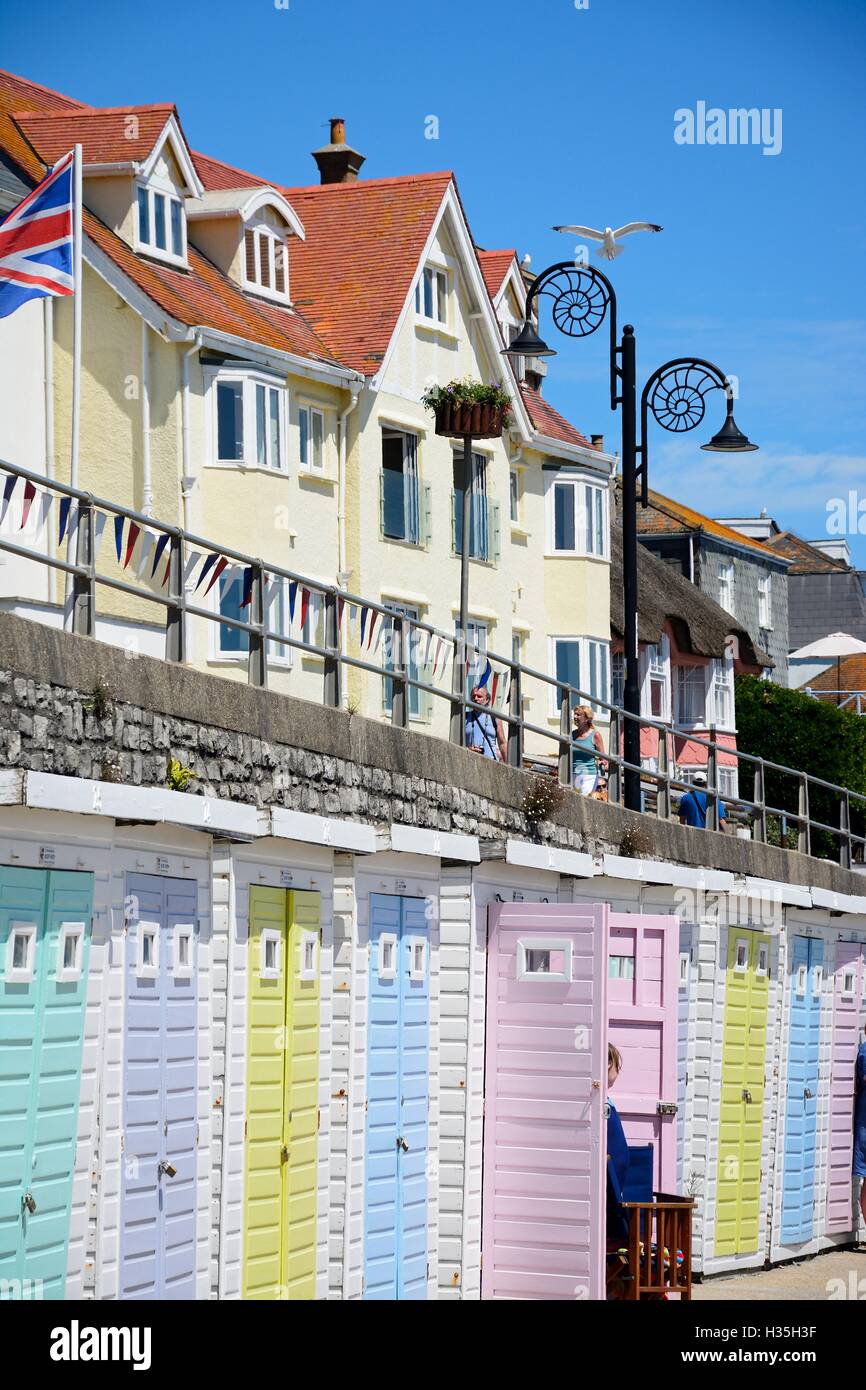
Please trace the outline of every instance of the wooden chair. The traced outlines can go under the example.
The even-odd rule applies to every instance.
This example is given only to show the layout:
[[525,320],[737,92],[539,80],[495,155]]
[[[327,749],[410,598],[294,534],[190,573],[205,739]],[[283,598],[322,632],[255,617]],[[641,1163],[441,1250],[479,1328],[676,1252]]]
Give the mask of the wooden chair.
[[652,1145],[629,1149],[629,1177],[620,1192],[610,1165],[608,1172],[608,1201],[616,1202],[622,1217],[625,1239],[609,1241],[607,1261],[607,1296],[615,1300],[664,1300],[672,1295],[684,1300],[691,1300],[692,1215],[695,1203],[692,1198],[652,1191]]

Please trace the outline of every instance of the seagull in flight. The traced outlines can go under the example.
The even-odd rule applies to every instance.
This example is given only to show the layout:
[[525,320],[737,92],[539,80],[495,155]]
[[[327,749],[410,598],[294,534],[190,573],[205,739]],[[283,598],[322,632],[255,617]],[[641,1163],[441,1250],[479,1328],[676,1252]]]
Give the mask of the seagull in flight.
[[626,249],[618,244],[618,240],[634,232],[645,231],[657,233],[663,230],[662,226],[647,222],[630,222],[615,230],[607,227],[602,231],[585,226],[575,225],[554,226],[553,231],[582,236],[589,240],[602,242],[595,254],[611,261]]

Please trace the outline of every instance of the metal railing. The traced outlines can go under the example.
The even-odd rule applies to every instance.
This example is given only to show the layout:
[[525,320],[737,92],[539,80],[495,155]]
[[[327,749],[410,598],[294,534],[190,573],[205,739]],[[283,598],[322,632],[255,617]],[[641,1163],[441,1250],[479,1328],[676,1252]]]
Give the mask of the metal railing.
[[[787,845],[793,826],[798,850],[810,855],[820,835],[833,837],[843,867],[865,860],[866,836],[852,826],[852,813],[866,825],[866,796],[812,775],[729,747],[712,727],[706,736],[650,717],[629,715],[622,707],[512,659],[478,648],[472,641],[344,589],[317,581],[269,561],[252,557],[125,507],[0,460],[0,481],[5,473],[0,550],[49,567],[69,577],[64,624],[76,634],[95,637],[98,585],[141,599],[164,610],[166,660],[188,663],[188,620],[191,616],[246,635],[248,684],[267,687],[270,646],[294,649],[322,659],[322,700],[329,708],[343,706],[345,668],[366,672],[387,683],[391,725],[406,729],[410,724],[410,691],[448,705],[450,741],[465,746],[469,713],[479,715],[480,707],[456,681],[464,641],[477,679],[491,687],[491,702],[483,708],[504,730],[507,764],[524,767],[527,734],[551,744],[556,774],[561,784],[573,787],[572,713],[578,704],[589,705],[609,720],[608,752],[598,755],[608,774],[608,800],[622,805],[623,772],[633,770],[641,773],[644,810],[666,820],[672,816],[672,792],[692,790],[692,783],[676,776],[675,740],[706,750],[707,829],[719,829],[722,799],[734,818],[752,817],[754,839]],[[164,581],[159,589],[99,571],[96,517],[101,514],[161,537],[155,547]],[[67,499],[67,558],[29,548],[10,539],[5,524],[10,514],[9,476],[31,488],[30,512],[39,493]],[[250,609],[249,620],[220,611],[218,586],[216,606],[206,608],[187,587],[196,568],[210,560],[211,574],[221,561],[242,568],[242,606]],[[271,616],[278,583],[301,592],[318,599],[316,620],[295,636],[293,618],[276,625]],[[620,753],[626,718],[656,732],[656,767],[630,764]],[[753,799],[721,793],[719,772],[724,758],[752,774]],[[766,796],[768,777],[789,779],[795,807],[773,805]],[[552,728],[526,717],[526,709],[539,690],[551,711]],[[815,818],[812,806],[824,796],[837,805],[837,824]],[[347,610],[361,620],[361,636],[345,618]],[[451,684],[437,683],[437,672],[444,676],[451,665]],[[126,535],[128,567],[134,546]],[[126,574],[119,551],[115,569]]]
[[803,693],[817,700],[822,700],[833,703],[837,708],[848,709],[859,715],[866,715],[866,691],[861,691],[818,689],[808,686],[803,689]]

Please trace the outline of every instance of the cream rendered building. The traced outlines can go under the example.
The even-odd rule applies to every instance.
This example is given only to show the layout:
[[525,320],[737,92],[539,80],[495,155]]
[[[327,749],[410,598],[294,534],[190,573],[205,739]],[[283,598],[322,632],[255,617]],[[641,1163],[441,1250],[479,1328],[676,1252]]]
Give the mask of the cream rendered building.
[[[469,633],[483,671],[487,652],[554,674],[606,698],[609,691],[609,486],[613,461],[552,409],[541,395],[540,365],[527,361],[518,381],[501,349],[523,317],[526,290],[514,253],[477,251],[451,174],[392,179],[357,179],[361,160],[336,122],[330,145],[315,153],[322,182],[299,189],[278,187],[189,149],[174,107],[95,109],[5,75],[0,80],[0,200],[8,208],[76,141],[84,146],[85,263],[80,465],[75,485],[214,542],[212,569],[202,582],[207,549],[199,546],[186,583],[187,601],[242,619],[243,567],[222,553],[226,548],[388,607],[451,637],[459,614],[461,455],[419,404],[425,386],[463,375],[502,381],[515,400],[512,427],[502,440],[476,442],[473,458]],[[70,482],[71,301],[31,303],[0,323],[2,457]],[[99,587],[97,635],[142,652],[164,653],[161,613],[144,599]],[[155,566],[159,532],[115,533],[110,519],[100,545],[99,570],[160,592],[164,554]],[[7,555],[1,568],[3,606],[63,622],[63,580]],[[248,679],[244,633],[191,615],[186,633],[191,660],[239,680]],[[272,578],[267,590],[269,627],[298,641],[322,642],[321,603]],[[323,660],[275,640],[268,651],[270,686],[321,700]],[[389,715],[389,682],[355,669],[344,681],[343,701],[373,716]],[[425,634],[413,647],[413,671],[447,693],[452,669]],[[409,701],[412,725],[446,733],[449,703],[416,691]],[[523,688],[526,718],[552,731],[560,725],[555,700],[531,679]],[[360,650],[360,615],[350,600],[342,614],[344,647],[377,664],[387,655],[387,641]],[[34,509],[30,544],[57,549],[55,522],[39,527]],[[17,498],[3,522],[5,532],[18,527]]]

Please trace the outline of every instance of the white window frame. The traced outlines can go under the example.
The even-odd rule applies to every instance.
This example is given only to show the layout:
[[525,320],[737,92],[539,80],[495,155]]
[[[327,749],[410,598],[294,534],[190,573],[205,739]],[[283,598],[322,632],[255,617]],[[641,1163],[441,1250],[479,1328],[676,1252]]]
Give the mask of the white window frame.
[[765,631],[772,631],[772,574],[766,574],[758,580],[758,626]]
[[[157,979],[159,975],[160,953],[160,923],[142,919],[138,919],[136,935],[136,976],[140,979]],[[152,961],[146,964],[144,957],[144,941],[149,935],[153,941]]]
[[[136,181],[134,203],[134,250],[138,252],[173,265],[187,267],[187,221],[183,195],[170,179],[153,174],[147,181]],[[165,204],[166,249],[160,248],[155,241],[155,196],[164,197]],[[172,231],[171,206],[172,200],[180,205],[180,222],[182,249],[179,255],[172,250]],[[146,241],[141,237],[139,189],[146,194],[148,207],[148,231],[151,239]]]
[[[10,921],[7,942],[4,979],[6,984],[29,984],[34,980],[37,930],[37,924],[32,922]],[[27,941],[25,962],[24,966],[14,966],[14,943],[16,938],[23,938]]]
[[[710,676],[708,696],[707,729],[713,726],[726,732],[735,732],[735,703],[733,658],[727,654],[721,658],[713,658],[710,667]],[[718,718],[719,708],[718,694],[723,689],[726,694],[726,716],[724,720]]]
[[[628,954],[611,952],[608,957],[608,978],[617,980],[634,981],[635,977],[635,957],[633,953]],[[620,967],[614,972],[610,969],[614,961],[621,962],[630,962],[630,969],[623,971]]]
[[[298,948],[298,978],[304,982],[314,982],[318,976],[318,965],[319,935],[317,931],[304,930],[300,934]],[[306,964],[309,951],[311,954],[311,964]]]
[[691,956],[689,951],[679,953],[679,963],[678,990],[688,990],[690,982],[691,968]]
[[[409,950],[409,980],[415,982],[423,982],[426,977],[427,969],[427,938],[417,935],[410,935],[407,939]],[[416,966],[416,953],[420,948],[421,954],[421,966]]]
[[[326,426],[324,410],[309,403],[298,405],[298,462],[300,471],[315,476],[323,476],[326,471]],[[318,463],[315,457],[315,420],[318,420],[321,433]],[[307,460],[303,456],[303,442],[302,417],[306,419]]]
[[[701,666],[683,663],[679,663],[675,666],[676,674],[675,705],[675,722],[677,726],[687,728],[707,727],[707,692],[709,668],[705,665]],[[680,672],[688,672],[694,681],[695,686],[700,685],[699,716],[695,718],[685,715],[681,691],[682,679]]]
[[[282,233],[265,219],[250,219],[244,223],[240,252],[242,260],[242,283],[245,290],[282,304],[290,304],[290,294],[288,236],[287,230]],[[246,231],[253,232],[256,279],[252,280],[247,276],[246,246]],[[284,260],[284,277],[285,289],[282,293],[275,289],[275,273],[278,248],[282,248]],[[265,285],[261,279],[261,235],[266,237],[268,244],[268,260],[270,283]]]
[[[733,968],[735,972],[741,974],[746,973],[748,969],[750,953],[749,942],[747,938],[737,938],[736,945]],[[741,947],[745,949],[745,957],[741,965],[739,959]]]
[[[191,979],[193,972],[193,951],[194,925],[190,923],[177,923],[174,928],[173,935],[172,968],[172,976],[177,979]],[[187,942],[187,959],[185,963],[180,960],[180,943],[183,939]]]
[[[548,654],[549,670],[553,679],[557,680],[557,643],[577,643],[578,651],[578,676],[579,688],[585,690],[595,714],[605,719],[609,717],[609,711],[598,705],[591,698],[592,673],[600,656],[603,663],[603,690],[595,697],[611,704],[611,659],[610,642],[603,639],[582,635],[554,634],[548,638]],[[559,720],[561,706],[558,687],[551,686],[549,692],[549,718]]]
[[512,526],[520,528],[521,520],[522,482],[521,469],[515,466],[510,466],[509,471],[509,519]]
[[[206,467],[256,469],[270,473],[288,473],[287,448],[288,392],[284,381],[272,375],[242,368],[225,367],[204,369],[206,404]],[[219,459],[218,386],[240,383],[242,390],[243,449],[241,459]],[[259,463],[257,455],[257,434],[256,389],[258,385],[278,392],[280,441],[280,457],[277,463]],[[266,439],[268,441],[269,399],[266,394],[265,425]]]
[[[280,630],[288,636],[293,634],[292,630],[294,625],[289,618],[288,580],[284,577],[268,574],[268,581],[265,593],[265,619],[267,626],[274,630]],[[209,662],[223,664],[248,664],[249,648],[235,651],[221,646],[223,635],[222,626],[218,620],[210,623],[210,645]],[[294,667],[294,648],[286,643],[269,637],[267,649],[268,667],[289,671]],[[215,582],[208,597],[216,619],[220,617],[221,611],[222,579],[230,571],[226,569]],[[242,573],[235,577],[235,586],[243,586]],[[249,608],[239,615],[249,622]],[[299,596],[295,608],[297,623],[300,606]],[[311,594],[310,610],[314,607]]]
[[[413,292],[413,299],[416,322],[421,326],[434,328],[440,331],[449,331],[451,318],[452,269],[444,262],[429,260],[421,270],[416,280]],[[426,282],[429,276],[432,285],[431,300],[432,315],[427,315],[424,306]],[[444,317],[440,317],[440,290],[444,299]]]
[[379,980],[389,981],[397,979],[398,957],[398,939],[396,933],[381,932],[378,938],[377,947],[377,973]]
[[[260,933],[259,979],[268,980],[279,980],[281,975],[281,957],[283,933],[279,928],[263,928]],[[274,966],[267,965],[267,944],[274,944]]]
[[[643,685],[642,702],[644,716],[668,723],[671,719],[672,698],[671,693],[671,675],[670,642],[667,634],[662,633],[658,643],[645,646],[641,652],[641,663],[643,670]],[[652,710],[652,688],[654,683],[660,684],[662,689],[661,710],[659,714],[654,714]]]
[[[550,936],[538,936],[518,940],[516,956],[516,977],[518,981],[539,981],[543,983],[559,982],[571,984],[573,976],[573,943],[571,938],[562,938]],[[563,971],[534,972],[527,968],[527,953],[533,951],[555,951],[563,953]]]
[[769,943],[765,941],[758,942],[758,951],[756,969],[756,976],[761,977],[766,977],[769,972]]
[[[574,556],[606,560],[610,560],[610,523],[609,490],[606,484],[588,475],[563,471],[545,473],[546,555],[551,557],[564,556]],[[574,548],[556,548],[556,491],[557,487],[571,488],[574,520]],[[588,539],[586,521],[586,492],[593,493],[593,535]],[[599,551],[595,544],[595,528],[596,508],[601,505],[602,547]]]
[[[57,983],[73,983],[81,979],[83,967],[84,941],[86,925],[83,921],[61,923],[57,944],[56,977]],[[65,966],[66,947],[67,941],[75,940],[75,955],[71,966]]]
[[[856,996],[856,987],[857,973],[856,964],[852,962],[843,966],[842,971],[841,990],[841,994],[844,999],[854,1000]],[[848,984],[849,974],[851,983]]]
[[733,561],[721,559],[718,566],[719,605],[732,616],[735,616],[734,598],[735,568]]
[[816,963],[814,968],[813,989],[813,997],[820,997],[823,991],[824,979],[824,970],[823,963]]
[[[423,512],[424,498],[420,470],[420,452],[421,440],[418,432],[383,423],[381,427],[380,441],[379,486],[382,490],[380,496],[380,518],[379,533],[380,539],[390,544],[407,545],[420,549],[425,543]],[[403,497],[403,516],[404,536],[387,535],[385,531],[385,472],[395,470],[385,470],[384,445],[386,440],[401,440],[402,459]],[[416,537],[411,537],[413,510],[415,523]]]
[[808,966],[807,962],[800,962],[797,967],[795,982],[795,993],[798,998],[805,999],[808,985]]

